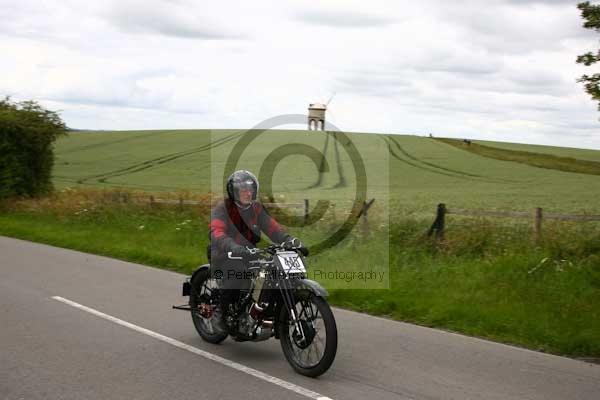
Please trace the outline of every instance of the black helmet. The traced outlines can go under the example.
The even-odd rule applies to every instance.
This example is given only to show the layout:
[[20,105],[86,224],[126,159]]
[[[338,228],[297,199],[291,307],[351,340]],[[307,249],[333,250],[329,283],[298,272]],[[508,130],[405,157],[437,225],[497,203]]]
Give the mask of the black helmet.
[[246,170],[238,170],[229,176],[226,186],[228,197],[231,201],[235,202],[238,207],[245,207],[240,203],[239,190],[242,189],[249,188],[253,191],[252,198],[252,202],[256,201],[258,193],[259,188],[259,184],[257,178],[250,172]]

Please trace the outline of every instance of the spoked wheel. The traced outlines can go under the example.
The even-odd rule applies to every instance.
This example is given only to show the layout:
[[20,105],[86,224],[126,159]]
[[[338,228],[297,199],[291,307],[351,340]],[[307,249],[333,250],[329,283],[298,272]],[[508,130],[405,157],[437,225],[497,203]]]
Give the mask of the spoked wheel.
[[194,274],[192,278],[191,285],[192,289],[189,301],[193,323],[199,335],[206,341],[210,343],[217,344],[221,342],[227,338],[228,333],[220,331],[217,326],[220,318],[220,309],[213,306],[211,301],[217,289],[215,281],[210,278],[210,271],[207,269]]
[[288,310],[283,306],[279,327],[279,332],[282,349],[286,358],[293,368],[300,374],[311,377],[316,377],[327,371],[333,362],[337,351],[337,328],[333,314],[327,302],[321,297],[311,295],[303,299],[297,299],[295,310],[299,323],[298,327],[290,321]]

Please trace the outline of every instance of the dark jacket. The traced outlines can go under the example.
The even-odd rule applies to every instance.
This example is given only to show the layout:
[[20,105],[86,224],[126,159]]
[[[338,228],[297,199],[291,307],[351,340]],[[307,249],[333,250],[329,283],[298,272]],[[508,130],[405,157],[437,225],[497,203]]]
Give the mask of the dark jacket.
[[261,203],[257,201],[252,204],[252,206],[245,210],[241,210],[230,199],[218,203],[212,211],[210,225],[209,261],[216,263],[224,261],[227,257],[227,252],[232,251],[239,246],[255,247],[260,240],[261,232],[263,232],[275,243],[281,243],[285,241],[290,237],[276,221],[268,213]]

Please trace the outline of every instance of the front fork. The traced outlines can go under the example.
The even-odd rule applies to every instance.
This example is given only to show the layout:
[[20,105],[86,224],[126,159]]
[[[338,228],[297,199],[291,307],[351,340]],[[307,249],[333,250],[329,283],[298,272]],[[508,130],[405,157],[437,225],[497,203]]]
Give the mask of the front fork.
[[294,297],[294,293],[289,278],[285,278],[280,280],[280,289],[281,295],[283,299],[284,305],[288,310],[288,314],[290,318],[296,329],[296,331],[300,333],[302,342],[306,340],[306,336],[303,328],[296,314],[296,307],[295,309],[296,302]]

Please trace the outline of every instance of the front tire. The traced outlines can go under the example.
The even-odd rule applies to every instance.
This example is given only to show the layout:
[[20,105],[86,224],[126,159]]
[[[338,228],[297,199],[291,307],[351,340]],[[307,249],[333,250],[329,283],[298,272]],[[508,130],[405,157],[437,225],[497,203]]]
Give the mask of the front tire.
[[210,285],[210,273],[208,268],[194,274],[190,282],[191,286],[191,292],[189,302],[193,324],[198,333],[204,341],[214,344],[218,344],[227,338],[228,332],[222,332],[216,327],[217,319],[214,315],[210,318],[206,318],[201,315],[199,308],[201,304],[210,304],[215,302],[214,295],[215,295],[216,285]]
[[323,298],[316,296],[311,293],[303,299],[298,296],[296,303],[296,314],[299,320],[304,335],[300,334],[296,326],[290,322],[289,312],[286,307],[282,307],[278,329],[282,349],[287,360],[296,372],[304,376],[313,377],[320,376],[328,370],[334,361],[337,350],[337,326],[331,308]]

